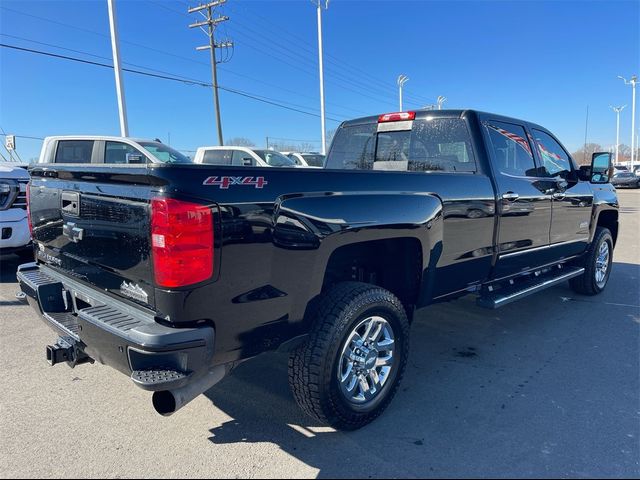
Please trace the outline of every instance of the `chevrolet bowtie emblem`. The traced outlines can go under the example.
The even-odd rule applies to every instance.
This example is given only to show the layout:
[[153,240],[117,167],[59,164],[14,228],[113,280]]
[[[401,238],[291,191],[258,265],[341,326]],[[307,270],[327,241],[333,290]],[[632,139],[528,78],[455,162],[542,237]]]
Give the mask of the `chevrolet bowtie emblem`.
[[68,222],[63,225],[63,235],[69,238],[72,242],[77,243],[83,239],[84,229],[77,227],[75,222]]

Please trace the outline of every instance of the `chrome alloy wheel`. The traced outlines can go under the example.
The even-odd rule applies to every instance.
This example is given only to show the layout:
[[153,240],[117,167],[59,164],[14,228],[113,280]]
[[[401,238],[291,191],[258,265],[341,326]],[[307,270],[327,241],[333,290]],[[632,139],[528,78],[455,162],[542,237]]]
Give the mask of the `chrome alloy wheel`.
[[345,343],[338,364],[338,377],[341,392],[348,401],[360,405],[366,405],[377,397],[390,377],[394,366],[394,358],[395,340],[393,330],[388,321],[379,316],[371,316],[363,320],[352,330]]
[[607,274],[609,266],[610,252],[609,244],[607,241],[603,241],[599,247],[598,254],[596,259],[595,274],[595,279],[597,284],[599,288],[604,288],[607,278]]

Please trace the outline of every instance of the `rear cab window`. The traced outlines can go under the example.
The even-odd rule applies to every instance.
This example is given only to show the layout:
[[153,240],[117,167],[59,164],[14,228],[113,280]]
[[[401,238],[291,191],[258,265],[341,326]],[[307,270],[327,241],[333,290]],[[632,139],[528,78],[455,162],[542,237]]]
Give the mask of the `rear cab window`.
[[326,160],[325,168],[336,169],[381,170],[423,172],[476,172],[477,168],[472,147],[470,134],[464,118],[436,118],[418,119],[407,123],[411,129],[395,129],[394,126],[380,128],[379,125],[392,125],[374,123],[342,126],[337,132]]
[[232,159],[233,151],[229,150],[221,150],[206,150],[204,154],[202,163],[208,164],[221,165],[232,165]]
[[54,160],[55,163],[91,163],[94,144],[94,140],[59,140],[57,144],[56,152]]
[[317,167],[322,167],[324,164],[325,159],[324,155],[316,154],[302,154],[303,159],[307,162],[307,165]]

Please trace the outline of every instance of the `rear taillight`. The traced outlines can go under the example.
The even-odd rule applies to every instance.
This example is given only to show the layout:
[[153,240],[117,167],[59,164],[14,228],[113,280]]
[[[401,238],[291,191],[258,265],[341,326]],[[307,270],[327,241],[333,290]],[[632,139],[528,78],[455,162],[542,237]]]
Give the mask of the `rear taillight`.
[[26,186],[26,201],[27,215],[28,225],[30,232],[32,239],[33,237],[33,229],[31,217],[30,204],[30,181]]
[[212,212],[210,208],[203,205],[166,198],[158,197],[151,200],[151,234],[152,252],[155,281],[158,286],[172,288],[195,284],[212,278],[214,266],[214,238]]
[[411,111],[409,112],[400,112],[384,114],[378,117],[378,123],[392,122],[397,121],[405,121],[414,120],[417,112]]

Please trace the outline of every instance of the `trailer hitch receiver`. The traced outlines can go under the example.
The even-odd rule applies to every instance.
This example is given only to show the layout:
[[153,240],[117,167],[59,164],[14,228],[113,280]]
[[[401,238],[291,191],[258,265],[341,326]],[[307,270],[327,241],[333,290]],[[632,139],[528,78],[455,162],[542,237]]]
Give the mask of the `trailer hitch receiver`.
[[93,363],[93,359],[86,355],[79,347],[77,341],[70,337],[59,337],[57,343],[54,345],[48,345],[46,348],[46,354],[47,360],[51,366],[64,362],[68,363],[72,368],[79,364],[89,362]]

